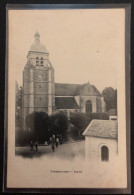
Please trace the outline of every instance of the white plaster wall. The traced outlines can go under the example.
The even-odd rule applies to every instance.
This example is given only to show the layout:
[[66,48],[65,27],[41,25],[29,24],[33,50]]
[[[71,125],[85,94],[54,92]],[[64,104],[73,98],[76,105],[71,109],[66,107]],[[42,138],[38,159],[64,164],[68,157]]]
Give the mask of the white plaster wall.
[[85,149],[86,159],[88,159],[98,161],[102,162],[101,161],[101,147],[104,145],[108,147],[109,149],[109,161],[113,160],[117,155],[118,153],[118,143],[116,139],[102,138],[95,137],[85,136]]
[[117,120],[117,116],[109,116],[109,120]]

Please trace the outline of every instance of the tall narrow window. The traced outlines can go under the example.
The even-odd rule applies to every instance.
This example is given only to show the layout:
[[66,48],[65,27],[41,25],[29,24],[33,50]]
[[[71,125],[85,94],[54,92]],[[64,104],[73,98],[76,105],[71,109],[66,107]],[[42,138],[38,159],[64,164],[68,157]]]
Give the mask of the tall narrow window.
[[42,87],[43,86],[39,85],[39,92],[42,92]]
[[86,113],[88,114],[92,113],[92,105],[91,100],[87,100],[86,103]]
[[36,57],[36,66],[39,66],[39,59],[40,58]]
[[108,161],[109,159],[109,150],[107,146],[102,146],[101,149],[101,160],[104,161]]
[[42,105],[41,96],[39,99],[38,106],[41,106]]
[[40,65],[43,66],[43,58],[41,57],[40,61]]

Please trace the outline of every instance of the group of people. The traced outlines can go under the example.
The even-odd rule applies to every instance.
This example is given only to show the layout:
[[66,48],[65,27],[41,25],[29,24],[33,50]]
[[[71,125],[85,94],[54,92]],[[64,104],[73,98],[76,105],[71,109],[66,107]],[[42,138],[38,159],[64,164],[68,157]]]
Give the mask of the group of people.
[[[53,153],[55,150],[55,145],[57,149],[60,143],[61,146],[62,142],[62,135],[59,135],[55,136],[54,133],[52,137],[50,137],[50,142]],[[38,149],[38,142],[35,142],[31,141],[30,143],[31,151],[36,151],[37,153]]]
[[56,135],[58,136],[52,135],[54,136],[50,137],[50,141],[53,153],[55,150],[55,144],[57,149],[59,144],[61,145],[62,143],[62,136],[60,135]]
[[34,151],[34,146],[35,148],[36,153],[38,150],[38,142],[35,142],[35,144],[32,140],[30,143],[31,149],[31,151]]

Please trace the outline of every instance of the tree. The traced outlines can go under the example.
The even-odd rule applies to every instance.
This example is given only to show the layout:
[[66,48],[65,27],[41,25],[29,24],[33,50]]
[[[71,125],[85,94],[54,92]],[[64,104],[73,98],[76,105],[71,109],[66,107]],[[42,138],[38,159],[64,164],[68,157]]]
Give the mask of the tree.
[[114,97],[115,103],[115,107],[117,110],[117,89],[115,89]]
[[23,89],[21,85],[20,88],[17,82],[16,83],[16,107],[22,107],[22,93]]
[[102,92],[103,96],[104,96],[104,100],[106,104],[106,111],[108,111],[110,109],[117,109],[117,90],[115,90],[111,87],[109,87],[105,88]]
[[31,140],[31,133],[29,131],[25,131],[20,130],[16,131],[15,136],[15,142],[16,146],[22,146],[29,145],[29,144]]
[[79,133],[80,136],[91,121],[92,118],[90,113],[90,115],[88,115],[84,113],[71,113],[70,118],[70,122],[78,129]]
[[15,121],[16,129],[20,130],[21,128],[21,121],[22,115],[21,117],[22,109],[22,90],[23,90],[21,85],[20,88],[17,82],[16,83],[16,102],[15,106],[16,116]]
[[51,115],[50,120],[51,121],[50,125],[50,129],[51,135],[54,134],[60,134],[64,137],[66,137],[66,131],[68,128],[68,119],[66,115],[62,112],[58,112],[60,113],[53,114]]
[[80,113],[71,113],[70,120],[71,124],[75,125],[71,128],[73,136],[73,137],[78,138],[78,136],[81,136],[84,131],[92,120],[94,119],[109,120],[109,117],[107,113],[92,113],[90,114],[82,113],[78,112]]
[[35,141],[39,141],[44,142],[44,141],[49,139],[49,133],[50,123],[50,119],[48,115],[44,112],[34,112],[32,113],[28,115],[27,114],[26,120],[26,124],[28,128],[29,128],[32,135],[32,140]]

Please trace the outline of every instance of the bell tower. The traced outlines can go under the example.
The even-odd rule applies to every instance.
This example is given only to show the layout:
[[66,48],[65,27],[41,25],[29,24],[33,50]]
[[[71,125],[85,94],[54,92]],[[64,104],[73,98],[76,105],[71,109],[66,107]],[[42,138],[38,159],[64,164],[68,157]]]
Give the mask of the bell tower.
[[24,69],[23,74],[23,111],[22,115],[24,123],[24,130],[25,128],[25,122],[27,115],[33,112],[34,111],[40,112],[40,111],[48,113],[50,115],[52,114],[55,108],[55,93],[54,74],[54,70],[51,63],[49,59],[49,54],[45,46],[40,43],[40,36],[38,32],[36,32],[34,36],[35,39],[33,44],[31,46],[27,56],[27,63]]

